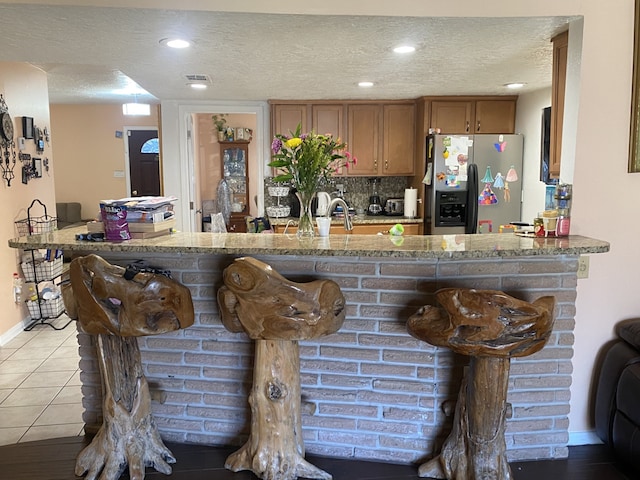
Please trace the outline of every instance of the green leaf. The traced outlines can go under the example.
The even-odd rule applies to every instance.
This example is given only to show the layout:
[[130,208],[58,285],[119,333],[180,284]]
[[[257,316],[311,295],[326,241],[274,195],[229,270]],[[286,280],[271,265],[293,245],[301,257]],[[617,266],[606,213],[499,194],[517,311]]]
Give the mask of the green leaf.
[[292,175],[290,174],[282,174],[274,177],[273,176],[273,181],[279,183],[287,182],[288,181],[292,179]]
[[285,160],[277,159],[275,160],[274,160],[269,163],[268,164],[269,167],[273,167],[277,168],[282,167],[289,165],[289,162]]

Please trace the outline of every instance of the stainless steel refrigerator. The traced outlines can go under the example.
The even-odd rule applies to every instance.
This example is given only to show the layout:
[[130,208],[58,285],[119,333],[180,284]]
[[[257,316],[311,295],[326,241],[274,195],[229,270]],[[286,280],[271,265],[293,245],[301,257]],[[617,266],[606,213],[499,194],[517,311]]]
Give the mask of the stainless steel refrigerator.
[[481,135],[430,135],[426,137],[427,167],[423,182],[426,186],[425,234],[498,233],[500,228],[521,220],[523,143],[523,136],[519,134],[485,134]]

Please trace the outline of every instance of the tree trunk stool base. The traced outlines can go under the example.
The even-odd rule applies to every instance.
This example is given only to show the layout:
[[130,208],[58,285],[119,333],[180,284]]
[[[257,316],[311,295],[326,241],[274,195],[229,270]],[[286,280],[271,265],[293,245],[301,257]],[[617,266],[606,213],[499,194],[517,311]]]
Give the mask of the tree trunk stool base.
[[255,342],[255,357],[252,389],[249,396],[251,412],[251,431],[246,443],[226,459],[225,467],[234,472],[249,470],[262,480],[293,480],[299,477],[330,480],[332,475],[308,463],[304,458],[305,454],[301,423],[299,340],[311,339],[336,332],[344,322],[344,298],[337,283],[327,280],[319,280],[306,283],[294,283],[281,276],[268,265],[249,257],[244,257],[237,260],[223,272],[224,286],[218,291],[218,299],[223,325],[232,332],[246,332]]
[[504,435],[507,406],[506,402],[511,358],[531,355],[543,348],[552,330],[555,297],[547,296],[530,303],[513,298],[499,291],[449,288],[436,292],[437,300],[444,308],[425,306],[409,318],[407,329],[412,336],[436,346],[448,347],[455,352],[470,356],[469,368],[462,382],[454,416],[453,428],[439,455],[419,467],[419,477],[454,480],[509,480],[513,479],[506,455],[506,445]]
[[96,336],[103,391],[103,423],[91,443],[80,452],[76,460],[75,472],[77,476],[86,475],[86,480],[117,480],[128,467],[131,480],[145,479],[145,467],[149,466],[166,475],[172,472],[170,464],[176,461],[161,439],[151,412],[151,399],[148,384],[143,372],[137,337],[167,332],[193,325],[194,311],[190,292],[187,288],[165,276],[152,273],[137,273],[126,278],[124,268],[111,265],[95,254],[74,259],[70,266],[71,283],[64,293],[65,305],[71,316],[78,319],[83,331]]

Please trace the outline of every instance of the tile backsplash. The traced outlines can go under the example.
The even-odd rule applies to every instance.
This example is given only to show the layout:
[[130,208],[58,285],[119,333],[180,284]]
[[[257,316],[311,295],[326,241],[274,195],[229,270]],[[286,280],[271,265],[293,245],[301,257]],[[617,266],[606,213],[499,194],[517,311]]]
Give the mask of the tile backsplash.
[[[344,194],[344,198],[350,206],[357,210],[362,209],[366,211],[369,205],[369,198],[372,193],[372,188],[370,183],[371,177],[336,177],[327,185],[322,190],[327,191],[333,197],[338,196],[338,189],[337,185],[343,185]],[[404,198],[404,191],[409,185],[409,179],[406,177],[375,177],[379,180],[377,188],[383,207],[386,198]],[[276,186],[281,184],[274,183],[271,176],[264,179],[265,193],[265,207],[278,205],[278,198],[269,196],[267,188],[270,186]],[[280,205],[290,205],[290,197],[282,197],[280,200]]]

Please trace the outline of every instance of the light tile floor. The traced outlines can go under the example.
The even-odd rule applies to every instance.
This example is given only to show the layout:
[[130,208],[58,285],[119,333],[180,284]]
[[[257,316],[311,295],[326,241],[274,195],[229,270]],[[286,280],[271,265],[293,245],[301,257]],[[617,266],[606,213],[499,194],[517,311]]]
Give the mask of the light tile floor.
[[[22,332],[5,346],[0,347],[0,445],[83,434],[81,387],[79,375],[79,357],[75,323],[71,322],[65,329],[57,331],[46,325],[38,325],[29,332]],[[63,325],[69,320],[64,316],[53,321],[57,325]]]

